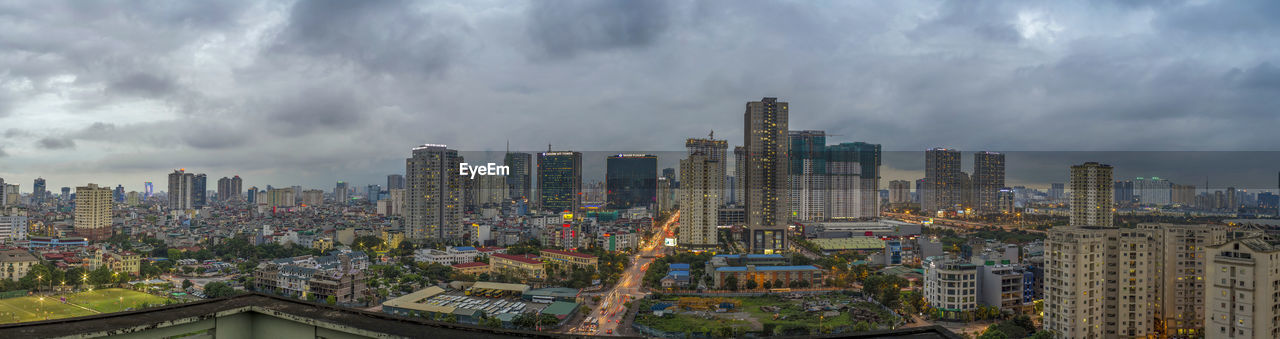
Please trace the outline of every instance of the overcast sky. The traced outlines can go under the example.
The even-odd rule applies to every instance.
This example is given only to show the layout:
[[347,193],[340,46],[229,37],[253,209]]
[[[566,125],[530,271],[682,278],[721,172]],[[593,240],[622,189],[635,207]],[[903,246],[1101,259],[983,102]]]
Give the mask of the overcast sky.
[[[465,151],[502,151],[509,140],[514,150],[538,151],[553,143],[557,150],[670,152],[682,150],[684,138],[705,136],[709,131],[740,145],[744,102],[768,96],[790,102],[790,129],[826,129],[829,142],[860,141],[884,144],[886,151],[911,151],[886,155],[885,180],[919,178],[925,147],[944,146],[965,150],[1029,151],[1010,158],[1009,183],[1038,185],[1065,180],[1067,165],[1089,159],[1044,155],[1042,151],[1198,151],[1200,159],[1217,157],[1217,151],[1277,151],[1280,135],[1280,1],[778,1],[475,1],[451,2],[339,1],[267,2],[211,1],[41,1],[0,2],[0,177],[28,192],[35,176],[48,178],[51,190],[90,182],[139,190],[145,180],[162,188],[166,173],[180,167],[216,178],[239,174],[251,185],[332,187],[332,182],[384,183],[386,173],[401,173],[412,145],[438,142]],[[1113,153],[1119,175],[1154,175],[1198,183],[1212,175],[1231,185],[1273,187],[1280,157],[1270,152],[1248,153],[1243,164],[1206,161],[1192,163],[1131,161],[1132,153]],[[1208,169],[1249,172],[1205,174]],[[675,157],[664,157],[662,165],[674,167]]]

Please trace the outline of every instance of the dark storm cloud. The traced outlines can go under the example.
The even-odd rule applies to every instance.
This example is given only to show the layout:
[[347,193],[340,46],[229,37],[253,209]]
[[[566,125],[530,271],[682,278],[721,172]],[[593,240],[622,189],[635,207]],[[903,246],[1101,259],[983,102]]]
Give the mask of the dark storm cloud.
[[528,10],[529,21],[527,30],[531,40],[536,43],[542,54],[555,58],[571,57],[581,52],[650,46],[665,33],[669,26],[672,14],[668,1],[634,1],[616,0],[594,1],[568,0],[534,1]]
[[75,143],[72,139],[66,138],[62,138],[46,137],[38,140],[37,145],[39,148],[51,150],[66,149],[70,149],[75,147]]
[[277,38],[275,50],[315,57],[326,57],[354,63],[370,71],[393,76],[434,75],[445,71],[456,55],[458,34],[467,29],[460,21],[437,13],[424,12],[414,8],[415,3],[407,1],[360,1],[323,0],[319,1],[298,1],[293,5],[287,26]]
[[[5,130],[6,171],[80,177],[142,182],[172,167],[202,167],[205,172],[256,172],[252,184],[330,184],[335,180],[379,182],[388,173],[400,172],[411,145],[442,142],[463,151],[501,151],[509,139],[514,148],[540,152],[550,142],[557,149],[658,153],[671,165],[681,156],[684,138],[705,136],[711,130],[734,145],[742,143],[742,103],[768,96],[791,102],[791,129],[826,129],[829,143],[864,141],[885,145],[885,168],[907,179],[921,172],[924,149],[941,145],[964,150],[967,170],[974,150],[1008,151],[1010,181],[1030,184],[1065,181],[1067,165],[1092,160],[1113,162],[1119,176],[1162,176],[1178,182],[1256,180],[1275,167],[1264,153],[1176,155],[1168,151],[1274,151],[1280,143],[1273,126],[1280,126],[1280,33],[1276,1],[1019,1],[864,1],[800,2],[768,1],[562,1],[486,2],[465,1],[125,2],[42,1],[0,4],[0,124]],[[75,145],[77,152],[42,152],[41,138]],[[588,168],[586,176],[597,180],[603,168]]]

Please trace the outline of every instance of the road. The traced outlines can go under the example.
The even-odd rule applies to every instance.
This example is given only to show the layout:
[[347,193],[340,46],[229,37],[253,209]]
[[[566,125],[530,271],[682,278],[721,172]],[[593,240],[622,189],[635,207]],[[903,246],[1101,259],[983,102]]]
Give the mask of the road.
[[624,303],[645,297],[649,293],[642,291],[642,280],[648,265],[654,261],[654,257],[660,256],[664,249],[662,241],[672,230],[680,215],[678,209],[672,216],[665,221],[659,230],[655,232],[653,237],[644,241],[641,248],[632,258],[633,264],[624,271],[620,277],[618,283],[601,297],[600,305],[586,317],[599,323],[594,327],[585,322],[570,329],[569,333],[577,334],[606,335],[620,335],[620,328],[627,313]]
[[887,212],[881,212],[882,216],[913,223],[921,223],[932,218],[934,227],[946,227],[970,230],[984,228],[1000,228],[1006,231],[1025,231],[1031,233],[1038,233],[1043,234],[1047,232],[1041,230],[1021,228],[1017,225],[1003,224],[992,224],[944,218],[904,214]]

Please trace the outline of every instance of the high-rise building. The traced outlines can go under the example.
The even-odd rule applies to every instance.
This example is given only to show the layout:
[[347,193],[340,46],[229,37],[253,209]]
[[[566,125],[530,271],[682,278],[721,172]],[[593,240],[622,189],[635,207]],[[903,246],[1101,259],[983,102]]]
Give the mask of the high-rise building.
[[532,158],[531,154],[525,153],[517,153],[507,152],[504,158],[504,165],[509,167],[510,172],[506,177],[507,185],[509,189],[508,198],[519,201],[527,201],[533,199],[532,188]]
[[719,210],[724,201],[724,192],[727,142],[723,140],[690,138],[685,142],[689,153],[687,158],[680,161],[680,171],[682,186],[680,190],[681,221],[678,245],[686,248],[698,250],[705,249],[714,249],[718,244],[717,230]]
[[734,146],[734,159],[735,163],[733,176],[735,179],[734,195],[733,200],[735,204],[740,206],[745,204],[745,187],[744,189],[746,170],[746,152],[744,146]]
[[1135,194],[1135,186],[1133,180],[1126,180],[1122,181],[1114,181],[1114,201],[1117,205],[1126,206],[1137,202],[1137,198]]
[[826,147],[827,183],[827,218],[833,220],[874,218],[879,215],[880,199],[878,191],[879,187],[881,158],[881,145],[862,142],[834,144]]
[[246,192],[246,202],[252,204],[258,204],[258,195],[259,189],[255,186],[251,186]]
[[223,177],[217,180],[217,197],[219,201],[228,201],[231,196],[231,181],[229,177]]
[[115,202],[120,203],[124,202],[125,196],[125,191],[122,185],[118,185],[112,192],[112,200]]
[[350,199],[349,192],[348,184],[343,181],[338,181],[335,186],[334,193],[334,198],[335,202],[341,205],[344,205],[348,203]]
[[1206,247],[1226,240],[1226,228],[1216,225],[1141,224],[1136,228],[1127,229],[1090,226],[1065,226],[1052,228],[1046,240],[1044,286],[1045,295],[1044,328],[1066,338],[1167,337],[1195,337],[1203,326],[1206,282],[1202,278],[1211,270]]
[[74,223],[75,232],[79,235],[87,238],[92,241],[100,241],[111,237],[112,215],[112,190],[95,184],[77,187],[76,192]]
[[931,213],[941,210],[952,210],[960,203],[961,170],[960,172],[961,155],[958,150],[943,148],[933,148],[925,151],[925,180],[921,198],[922,212]]
[[991,214],[1000,212],[997,194],[1001,188],[1005,188],[1005,154],[985,151],[974,153],[974,165],[972,178],[974,198],[974,209],[980,214]]
[[391,174],[387,176],[387,190],[394,189],[405,189],[405,177],[400,174]]
[[1065,196],[1065,183],[1052,183],[1048,192],[1048,198],[1052,201],[1061,201]]
[[320,206],[324,204],[324,194],[323,190],[315,189],[310,189],[302,192],[302,196],[303,204],[307,206]]
[[1196,185],[1187,185],[1173,184],[1171,187],[1171,203],[1186,206],[1192,206],[1195,204],[1196,190]]
[[996,196],[996,212],[1001,213],[1015,213],[1016,193],[1014,189],[1005,187],[998,190]]
[[558,213],[566,211],[577,213],[582,197],[582,154],[578,152],[567,151],[553,152],[549,148],[547,152],[538,154],[537,174],[541,209]]
[[442,145],[428,144],[413,148],[411,157],[406,160],[406,187],[405,216],[406,234],[409,239],[420,240],[426,239],[459,240],[463,233],[462,220],[463,204],[461,176],[455,174],[461,161],[457,151]]
[[1280,284],[1276,283],[1276,272],[1280,272],[1280,244],[1265,237],[1250,237],[1207,246],[1205,256],[1208,262],[1204,279],[1204,336],[1210,338],[1280,338],[1280,303],[1275,296],[1280,293]]
[[677,204],[677,199],[675,196],[676,190],[672,187],[676,179],[663,176],[658,178],[657,185],[657,209],[659,214],[668,212],[674,209]]
[[197,174],[193,177],[191,194],[192,196],[192,204],[194,209],[199,209],[205,206],[207,202],[207,176],[204,174]]
[[788,135],[789,104],[767,96],[760,101],[749,102],[745,105],[744,120],[744,146],[746,167],[743,174],[745,203],[744,208],[747,214],[747,246],[750,252],[768,254],[786,251],[788,247],[786,235],[790,209],[787,191],[790,165]]
[[379,200],[379,196],[382,191],[381,186],[374,184],[366,186],[365,192],[365,196],[367,201],[367,203],[374,204]]
[[231,199],[238,200],[243,198],[242,194],[243,190],[243,180],[237,174],[231,178]]
[[271,188],[267,193],[267,205],[273,207],[291,207],[295,206],[296,196],[297,192],[292,188]]
[[[70,201],[72,197],[71,188],[69,187],[62,187],[60,190],[61,194],[60,195],[60,200],[66,201]],[[0,184],[3,184],[3,180],[0,180]]]
[[657,162],[657,156],[645,154],[618,154],[606,157],[606,195],[608,208],[619,209],[626,209],[634,207],[648,207],[656,201],[656,189],[658,173]]
[[889,202],[892,204],[902,204],[911,202],[911,182],[904,180],[894,180],[889,182]]
[[1151,178],[1138,177],[1134,182],[1134,192],[1141,205],[1160,206],[1170,205],[1171,201],[1171,193],[1170,191],[1171,185],[1169,181],[1158,177],[1149,177]]
[[169,208],[172,210],[184,210],[193,209],[193,196],[192,192],[194,188],[193,183],[195,174],[185,172],[185,169],[179,169],[168,175],[168,192]]
[[1070,180],[1072,200],[1071,207],[1070,226],[1092,226],[1113,227],[1114,205],[1113,200],[1114,196],[1112,174],[1113,170],[1112,166],[1095,162],[1087,162],[1083,164],[1072,166]]
[[820,221],[828,219],[826,198],[828,194],[827,179],[827,169],[826,136],[824,131],[810,130],[803,131],[789,131],[788,136],[790,145],[789,174],[789,187],[787,191],[791,209],[790,214],[792,218],[802,221]]
[[154,186],[152,182],[144,182],[144,198],[149,200],[154,193]]
[[35,205],[39,206],[44,204],[48,195],[45,179],[41,178],[35,179],[33,184],[32,203]]

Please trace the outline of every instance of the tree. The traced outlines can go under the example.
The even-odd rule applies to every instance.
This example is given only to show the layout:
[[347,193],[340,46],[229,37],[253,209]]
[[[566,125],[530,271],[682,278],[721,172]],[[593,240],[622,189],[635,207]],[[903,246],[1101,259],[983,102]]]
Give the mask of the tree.
[[873,329],[872,325],[866,321],[860,321],[854,325],[853,330],[855,332],[862,332],[869,331]]
[[1049,330],[1040,330],[1028,338],[1033,339],[1052,339],[1053,337],[1053,332]]
[[325,299],[326,303],[330,305],[335,305],[336,303],[336,297],[332,295],[325,297]]
[[1010,337],[1005,333],[998,330],[992,330],[988,329],[990,330],[985,331],[982,335],[978,336],[977,339],[1009,339]]
[[737,277],[735,275],[731,275],[724,279],[722,288],[726,288],[733,291],[737,290],[739,285]]
[[189,289],[193,286],[193,283],[188,279],[184,279],[182,282],[182,287],[184,290]]
[[746,283],[746,288],[749,290],[753,290],[757,288],[758,286],[757,282],[753,279],[749,279]]
[[238,294],[238,291],[237,291],[225,282],[212,282],[205,285],[204,290],[205,295],[210,298],[219,298],[232,296]]

